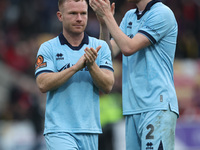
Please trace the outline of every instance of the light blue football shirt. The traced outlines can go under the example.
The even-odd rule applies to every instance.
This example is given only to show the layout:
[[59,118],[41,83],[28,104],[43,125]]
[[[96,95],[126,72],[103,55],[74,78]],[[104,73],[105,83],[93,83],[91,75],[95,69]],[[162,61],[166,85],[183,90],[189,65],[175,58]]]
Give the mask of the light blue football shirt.
[[178,29],[176,20],[172,11],[166,6],[161,2],[157,0],[153,0],[149,2],[142,14],[140,16],[138,9],[133,9],[128,11],[125,15],[120,25],[121,30],[128,36],[132,39],[138,32],[146,36],[151,42],[151,46],[145,48],[141,50],[130,56],[123,56],[123,85],[122,89],[123,101],[123,115],[135,114],[148,111],[157,110],[167,110],[170,105],[170,109],[178,114],[178,105],[177,98],[174,85],[173,76],[173,63],[174,61]]
[[[64,84],[57,89],[47,92],[47,96],[45,118],[45,125],[44,134],[48,133],[57,132],[84,133],[102,133],[100,122],[99,97],[99,90],[94,84],[91,76],[87,68],[85,68],[75,74]],[[87,47],[92,47],[96,49],[100,44],[103,47],[98,51],[98,56],[96,60],[97,65],[101,68],[105,68],[113,71],[112,63],[111,58],[111,53],[109,48],[106,42],[97,39],[89,36],[85,33],[84,38],[80,46],[76,47],[71,46],[61,33],[60,35],[42,44],[39,49],[37,56],[36,67],[35,73],[36,77],[40,74],[44,72],[59,72],[74,65],[84,53],[84,49]]]

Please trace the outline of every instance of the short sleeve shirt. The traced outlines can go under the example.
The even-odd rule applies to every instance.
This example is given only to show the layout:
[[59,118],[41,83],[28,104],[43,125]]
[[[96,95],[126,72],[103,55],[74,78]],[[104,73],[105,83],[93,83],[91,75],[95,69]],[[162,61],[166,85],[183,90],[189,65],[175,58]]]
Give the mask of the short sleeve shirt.
[[148,4],[142,14],[139,14],[138,9],[133,9],[127,12],[124,17],[120,25],[121,30],[129,37],[132,38],[137,34],[142,34],[147,37],[151,41],[151,45],[135,53],[130,56],[123,56],[123,85],[122,89],[123,101],[123,115],[135,114],[148,111],[157,110],[165,110],[169,108],[178,114],[178,105],[177,98],[174,85],[173,76],[173,63],[174,61],[178,29],[176,20],[172,11],[165,5],[161,2],[157,0],[151,0]]
[[[65,83],[58,88],[47,92],[46,103],[45,121],[45,125],[44,134],[52,132],[60,132],[83,133],[102,133],[100,122],[99,103],[99,90],[94,84],[91,75],[86,67],[76,73]],[[65,38],[62,33],[60,35],[42,44],[39,49],[37,56],[35,73],[36,77],[41,73],[58,72],[62,71],[74,65],[84,53],[84,49],[87,47],[92,47],[96,49],[100,44],[102,46],[98,53],[98,56],[96,60],[97,65],[101,68],[109,69],[109,70],[113,71],[111,56],[111,52],[106,42],[97,39],[89,36],[85,33],[84,38],[81,44],[77,47],[73,47]]]

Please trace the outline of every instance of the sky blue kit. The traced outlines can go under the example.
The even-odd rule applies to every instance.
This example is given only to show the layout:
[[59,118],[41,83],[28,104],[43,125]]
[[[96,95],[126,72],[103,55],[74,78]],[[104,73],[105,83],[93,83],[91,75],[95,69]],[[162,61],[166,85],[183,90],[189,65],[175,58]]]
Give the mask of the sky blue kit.
[[144,11],[140,13],[138,9],[130,9],[125,15],[120,25],[121,30],[129,37],[133,38],[137,33],[142,34],[150,40],[151,45],[138,51],[130,56],[123,56],[123,79],[122,85],[123,113],[126,117],[126,150],[131,150],[134,148],[135,150],[154,149],[162,150],[165,149],[173,149],[174,145],[175,129],[178,112],[178,104],[173,77],[173,66],[175,54],[178,28],[176,20],[172,11],[159,0],[152,0],[147,5]]
[[135,114],[155,110],[166,110],[170,107],[171,110],[178,114],[178,107],[177,98],[174,85],[173,78],[173,68],[174,56],[176,47],[177,35],[177,23],[174,16],[173,12],[166,6],[157,0],[153,0],[148,4],[146,8],[140,16],[138,9],[133,9],[128,11],[125,15],[120,25],[121,30],[128,36],[131,38],[133,38],[137,32],[145,35],[149,40],[153,44],[129,56],[123,56],[123,98],[123,115]]
[[[99,90],[94,84],[91,76],[86,66],[85,68],[79,71],[72,76],[68,81],[58,88],[54,90],[47,92],[46,110],[45,117],[45,125],[44,134],[49,133],[58,132],[81,133],[96,133],[94,134],[102,133],[100,122],[99,97]],[[106,42],[89,36],[85,33],[81,44],[77,47],[73,47],[65,38],[62,33],[60,35],[42,44],[38,51],[37,58],[38,62],[37,62],[35,67],[36,69],[35,73],[36,77],[42,73],[55,72],[59,72],[70,67],[74,65],[84,53],[84,49],[87,47],[92,47],[95,49],[100,45],[103,47],[98,51],[98,56],[96,60],[97,65],[101,68],[109,69],[113,71],[112,63],[111,58],[111,52]]]

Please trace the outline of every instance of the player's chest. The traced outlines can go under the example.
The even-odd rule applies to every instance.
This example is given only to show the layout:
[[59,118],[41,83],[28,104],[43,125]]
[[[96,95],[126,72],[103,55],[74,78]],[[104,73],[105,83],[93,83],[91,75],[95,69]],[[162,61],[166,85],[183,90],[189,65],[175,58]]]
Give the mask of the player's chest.
[[145,18],[145,17],[142,18],[138,20],[137,17],[135,17],[128,19],[126,22],[125,29],[127,37],[128,35],[131,39],[132,38],[137,34],[139,30],[145,26],[146,19]]
[[81,57],[84,53],[84,49],[76,50],[67,49],[63,48],[64,49],[60,49],[55,52],[54,53],[54,61],[55,67],[57,70],[59,72],[63,70],[71,67],[77,63],[77,62]]

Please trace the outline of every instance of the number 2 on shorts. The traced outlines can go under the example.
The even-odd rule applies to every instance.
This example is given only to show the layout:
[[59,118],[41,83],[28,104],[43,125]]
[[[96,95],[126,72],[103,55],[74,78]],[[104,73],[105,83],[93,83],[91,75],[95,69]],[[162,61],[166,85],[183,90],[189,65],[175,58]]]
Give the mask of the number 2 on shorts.
[[148,131],[150,128],[150,130],[146,136],[146,139],[154,139],[154,136],[152,134],[154,131],[154,126],[151,124],[150,124],[146,127]]

